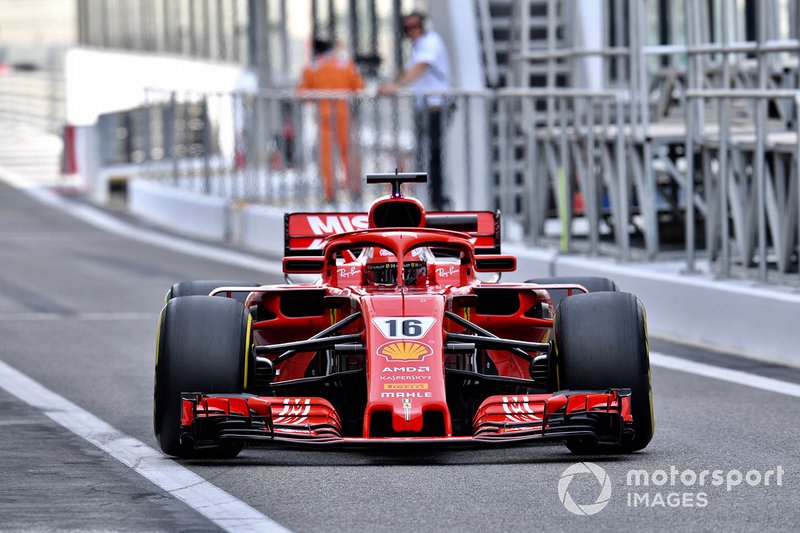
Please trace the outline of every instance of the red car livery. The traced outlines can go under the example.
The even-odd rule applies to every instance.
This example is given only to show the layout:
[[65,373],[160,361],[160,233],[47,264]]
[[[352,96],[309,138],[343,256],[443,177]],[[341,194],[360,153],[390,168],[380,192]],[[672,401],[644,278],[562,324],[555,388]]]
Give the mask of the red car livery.
[[654,427],[644,311],[639,301],[605,278],[542,279],[519,283],[481,282],[479,274],[514,271],[517,259],[500,253],[500,220],[498,212],[427,213],[419,201],[400,194],[402,182],[426,180],[424,173],[367,175],[367,183],[391,183],[393,193],[374,202],[368,213],[296,213],[286,215],[284,270],[288,276],[313,273],[319,279],[310,283],[263,285],[215,280],[175,283],[161,316],[157,346],[155,392],[155,432],[164,453],[177,456],[199,455],[234,456],[246,445],[355,446],[404,445],[482,445],[563,442],[576,454],[603,451],[632,452],[644,448],[653,436]]

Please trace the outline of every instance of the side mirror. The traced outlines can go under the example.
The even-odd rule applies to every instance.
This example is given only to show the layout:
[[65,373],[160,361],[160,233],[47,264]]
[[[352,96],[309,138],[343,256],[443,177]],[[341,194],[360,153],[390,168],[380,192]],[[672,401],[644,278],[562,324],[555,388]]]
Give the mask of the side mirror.
[[321,257],[294,256],[296,257],[285,257],[283,260],[283,271],[287,274],[319,274],[323,273],[325,266],[325,259]]
[[516,270],[516,259],[514,256],[506,255],[483,255],[475,257],[474,269],[478,272],[512,272]]

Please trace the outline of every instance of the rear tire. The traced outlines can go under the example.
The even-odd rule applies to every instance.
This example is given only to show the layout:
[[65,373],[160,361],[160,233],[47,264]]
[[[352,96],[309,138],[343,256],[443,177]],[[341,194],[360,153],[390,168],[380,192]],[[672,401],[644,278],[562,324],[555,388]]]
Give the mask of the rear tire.
[[[258,287],[258,285],[248,282],[224,280],[199,280],[195,281],[184,281],[173,284],[166,296],[166,302],[173,298],[188,296],[207,296],[213,290],[219,287],[229,286],[244,287]],[[245,292],[233,292],[230,296],[236,300],[244,303],[249,293]],[[220,296],[225,297],[224,293]]]
[[600,292],[587,294],[580,294],[563,300],[557,310],[554,325],[555,338],[554,353],[559,379],[558,387],[562,390],[600,390],[610,388],[631,388],[631,409],[635,434],[632,439],[615,446],[607,446],[578,439],[567,442],[567,446],[573,453],[629,453],[645,448],[653,436],[654,426],[646,320],[643,306],[634,295],[627,293]]
[[[538,278],[527,280],[526,283],[545,284],[576,284],[581,285],[587,289],[589,293],[602,292],[618,292],[618,288],[615,282],[607,278],[586,276],[582,277],[578,276],[572,277],[567,276],[563,277]],[[552,309],[556,309],[559,303],[568,296],[568,289],[547,289],[552,301]],[[582,292],[578,291],[572,295],[583,294]]]
[[[180,442],[182,392],[227,393],[239,394],[244,391],[247,365],[250,356],[249,335],[251,323],[243,304],[233,299],[204,296],[184,296],[171,298],[161,312],[156,356],[154,399],[154,432],[164,454],[180,457],[194,456],[194,447]],[[242,445],[226,445],[210,451],[210,455],[233,457],[241,451]]]

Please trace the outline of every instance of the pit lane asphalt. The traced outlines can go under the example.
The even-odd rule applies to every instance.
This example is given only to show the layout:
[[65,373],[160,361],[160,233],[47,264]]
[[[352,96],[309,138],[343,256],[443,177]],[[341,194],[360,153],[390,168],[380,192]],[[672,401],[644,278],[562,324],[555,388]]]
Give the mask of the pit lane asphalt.
[[[800,447],[798,443],[798,398],[656,367],[652,370],[657,429],[654,440],[644,452],[627,456],[574,457],[561,446],[473,450],[312,451],[250,448],[233,461],[181,461],[184,466],[294,531],[438,531],[631,529],[640,530],[793,530],[800,521]],[[131,436],[157,448],[151,429],[153,365],[156,319],[168,286],[179,279],[221,278],[278,282],[276,277],[166,250],[105,233],[0,183],[0,359]],[[216,526],[134,473],[14,398],[0,391],[0,469],[3,473],[3,495],[0,499],[0,530],[216,530]],[[679,470],[783,469],[783,486],[693,487],[630,487],[625,484],[628,470],[668,470],[673,465]],[[575,516],[566,510],[558,498],[558,480],[567,467],[582,460],[602,465],[613,482],[608,506],[594,516]],[[638,494],[707,493],[706,507],[631,507],[628,492]],[[800,371],[732,358],[729,366],[800,383]],[[667,343],[652,342],[654,350],[724,365],[729,357]],[[578,475],[568,489],[577,503],[594,503],[600,488],[593,478]]]

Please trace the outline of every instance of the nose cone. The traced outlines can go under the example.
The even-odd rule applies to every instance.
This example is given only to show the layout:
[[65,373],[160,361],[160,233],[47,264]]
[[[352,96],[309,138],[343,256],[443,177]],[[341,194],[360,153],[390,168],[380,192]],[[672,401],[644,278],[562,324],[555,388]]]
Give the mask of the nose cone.
[[[401,294],[366,295],[362,301],[363,316],[369,317],[367,329],[367,365],[368,399],[364,420],[364,437],[412,437],[416,434],[430,436],[433,429],[425,426],[427,420],[437,419],[437,437],[452,434],[450,418],[446,402],[443,353],[443,321],[445,297],[439,294]],[[431,417],[429,412],[436,412],[441,416]]]

